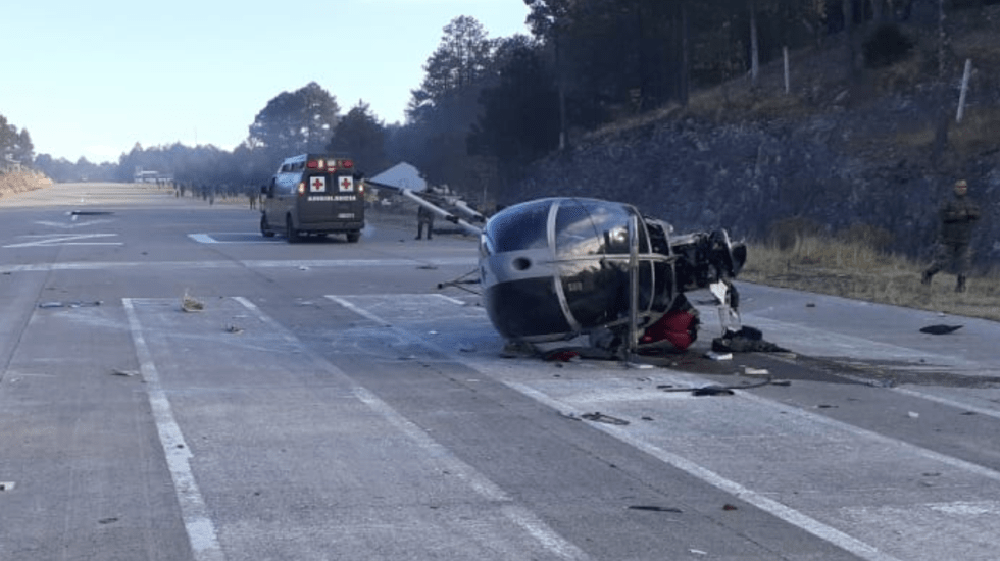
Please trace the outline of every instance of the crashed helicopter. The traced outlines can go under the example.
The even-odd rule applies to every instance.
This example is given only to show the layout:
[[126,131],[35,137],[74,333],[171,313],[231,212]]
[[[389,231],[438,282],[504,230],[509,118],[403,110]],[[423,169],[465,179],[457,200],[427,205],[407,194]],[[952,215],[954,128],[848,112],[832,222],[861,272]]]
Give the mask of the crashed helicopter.
[[[415,194],[409,190],[374,184],[397,192],[480,237],[478,282],[483,286],[482,299],[493,326],[508,342],[534,344],[569,340],[586,334],[593,345],[632,354],[641,348],[644,333],[670,314],[689,306],[684,293],[708,288],[717,300],[722,329],[739,329],[738,294],[732,283],[747,259],[746,244],[732,241],[725,229],[675,236],[669,223],[645,216],[633,205],[588,198],[560,197],[538,199],[507,207],[487,219],[466,205],[448,201],[465,219],[440,207],[440,196]],[[482,228],[466,220],[486,222]]]

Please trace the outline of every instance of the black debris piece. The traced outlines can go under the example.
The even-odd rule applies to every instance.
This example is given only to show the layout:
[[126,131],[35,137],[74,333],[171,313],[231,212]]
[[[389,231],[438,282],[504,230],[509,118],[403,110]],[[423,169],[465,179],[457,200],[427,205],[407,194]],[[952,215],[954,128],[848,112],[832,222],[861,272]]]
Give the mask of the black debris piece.
[[920,328],[919,331],[923,333],[935,335],[946,335],[962,327],[962,325],[935,324]]
[[632,505],[627,508],[633,510],[649,511],[656,512],[660,512],[683,513],[681,509],[674,507],[666,507],[651,505]]
[[718,353],[741,352],[790,352],[789,350],[769,342],[763,340],[761,330],[750,326],[744,326],[737,330],[727,330],[722,337],[713,339],[712,344],[712,351]]
[[581,415],[582,419],[616,425],[627,425],[631,423],[629,421],[608,415],[598,412],[588,413]]
[[730,395],[734,395],[734,391],[728,387],[716,386],[706,386],[701,388],[695,389],[692,393],[693,396],[711,396]]

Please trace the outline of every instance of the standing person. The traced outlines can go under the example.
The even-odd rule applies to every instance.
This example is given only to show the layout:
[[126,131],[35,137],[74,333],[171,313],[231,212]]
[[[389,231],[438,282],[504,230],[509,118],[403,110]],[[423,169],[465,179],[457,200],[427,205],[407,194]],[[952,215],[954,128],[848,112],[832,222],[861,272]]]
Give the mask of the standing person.
[[932,265],[922,273],[921,284],[930,285],[934,274],[949,266],[957,276],[955,292],[964,292],[966,288],[966,276],[971,266],[970,238],[973,224],[980,218],[980,208],[971,198],[967,197],[967,184],[965,180],[958,180],[954,185],[954,197],[944,203],[940,209],[940,229]]
[[418,227],[416,239],[421,241],[424,224],[427,224],[427,239],[431,241],[434,227],[434,212],[421,205],[418,207],[417,216]]

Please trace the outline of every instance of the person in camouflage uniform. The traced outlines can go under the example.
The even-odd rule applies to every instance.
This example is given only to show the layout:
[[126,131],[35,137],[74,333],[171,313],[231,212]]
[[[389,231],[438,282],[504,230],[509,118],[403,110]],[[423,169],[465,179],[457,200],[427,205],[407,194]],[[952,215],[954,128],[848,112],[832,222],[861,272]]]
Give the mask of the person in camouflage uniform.
[[980,218],[980,207],[967,196],[967,182],[959,179],[954,186],[954,197],[944,203],[939,210],[941,223],[938,240],[931,266],[922,273],[921,283],[930,286],[934,274],[950,266],[957,277],[956,292],[965,292],[966,274],[971,266],[970,238],[973,224]]
[[427,229],[427,239],[431,240],[433,235],[434,221],[435,216],[433,211],[421,205],[422,206],[418,206],[417,216],[418,226],[416,240],[421,240],[424,226],[426,223]]

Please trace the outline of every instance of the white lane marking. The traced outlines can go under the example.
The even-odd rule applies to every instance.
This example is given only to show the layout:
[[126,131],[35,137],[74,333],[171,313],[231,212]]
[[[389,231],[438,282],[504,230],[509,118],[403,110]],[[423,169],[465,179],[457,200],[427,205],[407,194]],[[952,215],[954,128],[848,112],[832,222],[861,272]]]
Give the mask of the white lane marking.
[[[261,321],[271,326],[274,332],[280,333],[285,340],[301,349],[303,354],[308,357],[318,366],[345,379],[358,399],[395,426],[430,456],[446,464],[449,472],[457,474],[478,494],[488,501],[502,503],[501,511],[508,519],[528,532],[547,550],[563,559],[574,560],[586,560],[590,557],[575,545],[567,541],[530,510],[517,505],[498,485],[471,466],[455,456],[418,426],[404,417],[387,403],[357,384],[340,369],[328,361],[314,354],[282,326],[244,297],[233,298],[258,316]],[[405,335],[409,334],[381,320],[377,322]],[[351,307],[353,311],[359,308]],[[365,315],[370,318],[375,316]]]
[[[895,557],[882,553],[875,547],[863,542],[844,532],[783,504],[763,496],[696,463],[632,436],[626,430],[610,425],[592,424],[598,429],[712,485],[745,501],[838,547],[869,561],[898,561]],[[812,422],[817,422],[852,433],[860,438],[873,439],[939,462],[991,479],[1000,480],[1000,472],[986,467],[887,437],[878,433],[826,417],[793,408],[790,413]],[[521,383],[499,379],[497,380],[514,390],[563,413],[574,413],[573,407]],[[394,331],[399,332],[478,372],[482,372],[475,363],[406,332],[400,327],[391,327]],[[391,326],[386,320],[352,304],[340,297],[326,296],[338,302],[346,302],[349,308],[380,324]],[[787,407],[751,394],[741,394],[740,397],[768,407],[787,411]],[[927,397],[914,392],[915,397]],[[968,407],[955,402],[956,407]],[[574,412],[579,416],[583,412]]]
[[913,397],[935,402],[955,408],[1000,419],[1000,411],[972,405],[944,397],[904,388],[892,388],[892,391]]
[[0,273],[12,272],[46,272],[68,270],[117,270],[159,267],[173,270],[178,269],[231,269],[243,267],[254,268],[298,268],[395,267],[430,265],[447,266],[475,266],[476,258],[448,258],[421,260],[398,258],[385,259],[304,260],[261,260],[231,261],[174,261],[136,262],[73,262],[30,264],[0,264]]
[[[591,426],[608,434],[653,456],[667,464],[685,472],[770,514],[804,530],[842,549],[869,561],[899,561],[894,557],[881,553],[878,549],[859,540],[842,531],[821,522],[788,506],[761,495],[696,463],[632,436],[626,430],[610,425],[592,422]],[[556,400],[541,392],[520,383],[500,380],[505,385],[518,392],[563,413],[575,413],[578,417],[581,412],[574,412],[572,406]]]
[[340,297],[331,295],[326,295],[325,297],[336,302],[342,306],[384,327],[392,327],[392,325],[384,320],[362,308]]
[[139,320],[132,299],[126,297],[122,302],[127,314],[131,333],[136,349],[142,375],[147,384],[147,392],[157,430],[174,486],[195,561],[224,561],[225,557],[218,542],[215,528],[190,466],[191,453],[180,428],[173,416],[168,398],[162,388],[154,361],[144,338]]
[[752,401],[758,404],[780,411],[786,415],[796,416],[805,420],[822,424],[851,433],[858,437],[878,441],[887,446],[892,446],[923,457],[930,460],[943,463],[962,470],[987,478],[1000,481],[1000,471],[947,455],[903,441],[894,439],[883,435],[877,432],[866,429],[841,421],[782,404],[748,393],[741,393],[740,398]]
[[[269,244],[277,242],[284,243],[285,240],[278,238],[265,238],[258,233],[248,232],[242,233],[210,233],[188,234],[189,238],[198,243],[207,244],[258,244],[265,243]],[[237,236],[241,238],[234,241],[228,241],[217,239],[216,236]]]
[[78,216],[73,214],[71,219],[73,223],[58,222],[50,221],[35,221],[35,223],[51,227],[68,228],[75,228],[97,224],[111,222],[114,220],[108,219],[102,219],[90,220],[81,222],[77,221]]
[[18,236],[21,237],[32,237],[47,238],[34,241],[2,246],[6,248],[43,247],[47,247],[63,245],[123,245],[123,242],[100,242],[78,241],[100,238],[116,237],[118,234],[83,234],[79,235],[57,234],[58,235],[35,236]]

